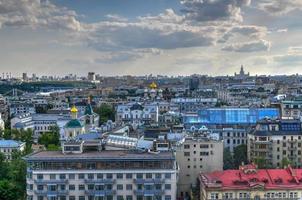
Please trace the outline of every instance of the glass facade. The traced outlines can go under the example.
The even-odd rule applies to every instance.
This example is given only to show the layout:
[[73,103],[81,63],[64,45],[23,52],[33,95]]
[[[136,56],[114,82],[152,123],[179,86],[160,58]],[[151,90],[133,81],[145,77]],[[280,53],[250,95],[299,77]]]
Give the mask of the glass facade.
[[197,112],[197,115],[185,115],[183,118],[184,123],[187,125],[192,125],[223,124],[256,124],[257,121],[266,117],[272,118],[276,118],[280,116],[279,111],[279,109],[275,108],[209,108],[207,109],[202,109]]

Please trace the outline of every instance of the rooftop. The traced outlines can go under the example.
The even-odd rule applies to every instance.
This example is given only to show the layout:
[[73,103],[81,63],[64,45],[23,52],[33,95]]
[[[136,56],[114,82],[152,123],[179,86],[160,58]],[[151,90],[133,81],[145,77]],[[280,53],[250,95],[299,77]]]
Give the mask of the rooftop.
[[31,154],[25,157],[25,160],[32,161],[50,161],[57,160],[55,161],[77,160],[117,160],[121,161],[124,160],[135,160],[139,161],[144,160],[174,160],[174,157],[172,152],[161,152],[157,154],[150,153],[146,152],[135,151],[121,150],[106,150],[102,151],[94,151],[86,152],[79,154],[64,154],[60,151],[42,151]]
[[23,144],[23,142],[12,140],[0,140],[0,148],[16,148]]
[[200,175],[200,179],[203,184],[209,189],[222,190],[234,190],[251,189],[255,187],[263,187],[263,189],[289,189],[287,188],[296,189],[302,189],[302,169],[293,169],[289,166],[288,168],[284,169],[256,169],[255,165],[242,166],[239,170],[232,170],[218,171],[210,173],[204,173]]

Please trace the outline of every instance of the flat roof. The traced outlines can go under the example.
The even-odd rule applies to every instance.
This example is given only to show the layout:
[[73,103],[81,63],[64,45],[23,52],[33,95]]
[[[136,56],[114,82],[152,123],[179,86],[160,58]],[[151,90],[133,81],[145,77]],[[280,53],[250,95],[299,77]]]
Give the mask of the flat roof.
[[101,151],[97,151],[85,152],[78,154],[73,153],[65,154],[64,154],[60,151],[42,151],[34,153],[31,154],[23,158],[28,161],[68,161],[73,160],[77,161],[81,160],[82,161],[86,160],[93,161],[111,161],[109,160],[127,161],[131,160],[131,161],[154,160],[175,160],[175,158],[172,152],[168,152],[152,153],[135,151],[123,150],[105,150]]

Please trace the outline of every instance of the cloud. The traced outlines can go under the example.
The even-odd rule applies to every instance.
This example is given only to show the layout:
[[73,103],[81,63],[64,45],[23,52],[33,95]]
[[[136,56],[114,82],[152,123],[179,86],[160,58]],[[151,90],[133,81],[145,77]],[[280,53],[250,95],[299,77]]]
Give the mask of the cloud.
[[76,18],[76,13],[63,7],[58,7],[48,1],[36,0],[0,0],[0,27],[11,26],[26,26],[34,28],[39,27],[45,27],[53,29],[65,29],[69,30],[78,31],[81,29],[81,24]]
[[108,14],[104,17],[106,17],[108,21],[124,22],[127,22],[128,20],[128,19],[119,15],[112,14]]
[[237,43],[229,45],[226,46],[221,49],[224,51],[242,52],[249,52],[264,51],[268,51],[270,48],[271,44],[269,41],[263,40],[257,40],[255,41],[247,42]]
[[252,0],[182,0],[181,2],[184,7],[182,10],[183,13],[185,13],[187,18],[190,19],[198,21],[206,21],[227,20],[241,21],[243,20],[241,12],[241,7],[250,5],[251,1]]
[[272,15],[282,15],[290,12],[294,10],[301,10],[302,6],[302,1],[300,0],[258,0],[257,7],[262,10]]

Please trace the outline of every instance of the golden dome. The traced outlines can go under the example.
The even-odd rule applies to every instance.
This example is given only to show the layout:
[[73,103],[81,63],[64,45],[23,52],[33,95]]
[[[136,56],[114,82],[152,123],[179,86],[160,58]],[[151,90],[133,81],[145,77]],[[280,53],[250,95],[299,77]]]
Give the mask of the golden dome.
[[157,84],[154,82],[153,82],[148,86],[152,89],[156,89],[157,88]]
[[70,111],[73,113],[78,112],[78,109],[74,106],[73,106]]

